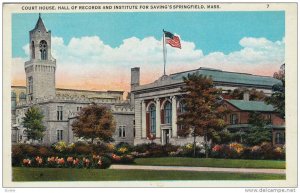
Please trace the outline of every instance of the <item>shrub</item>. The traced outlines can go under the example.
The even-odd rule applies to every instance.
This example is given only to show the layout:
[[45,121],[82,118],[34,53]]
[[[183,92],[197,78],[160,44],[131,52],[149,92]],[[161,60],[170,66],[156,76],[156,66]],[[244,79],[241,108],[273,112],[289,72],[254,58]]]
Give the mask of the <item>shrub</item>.
[[93,155],[94,154],[101,154],[107,151],[105,150],[107,149],[105,145],[101,144],[90,144],[91,150]]
[[144,153],[149,150],[149,144],[143,143],[145,144],[139,144],[133,147],[133,151],[140,153]]
[[75,146],[73,150],[75,154],[80,155],[85,155],[92,154],[93,148],[92,150],[92,146],[84,143],[78,142],[79,143],[75,143]]
[[121,158],[120,163],[127,164],[133,163],[134,161],[134,157],[131,155],[125,155],[121,156]]
[[53,145],[54,150],[58,152],[65,152],[67,148],[67,146],[66,142],[62,141],[60,141],[54,144]]
[[26,144],[22,144],[20,147],[22,148],[23,154],[23,155],[28,156],[35,156],[37,155],[37,151],[35,147],[32,145]]
[[229,150],[227,151],[228,155],[228,158],[240,158],[243,153],[244,149],[244,146],[242,144],[236,143],[233,143],[229,144]]
[[263,157],[260,159],[273,159],[274,157],[273,151],[273,147],[272,143],[268,142],[264,142],[260,145],[262,153],[261,156]]
[[39,150],[37,151],[40,156],[45,157],[49,156],[55,153],[51,150],[51,148],[44,146],[39,146],[37,149]]
[[285,159],[285,148],[280,146],[276,146],[278,147],[274,147],[273,151],[274,159]]
[[20,165],[23,158],[24,158],[21,147],[18,145],[13,145],[12,148],[12,166],[18,166]]

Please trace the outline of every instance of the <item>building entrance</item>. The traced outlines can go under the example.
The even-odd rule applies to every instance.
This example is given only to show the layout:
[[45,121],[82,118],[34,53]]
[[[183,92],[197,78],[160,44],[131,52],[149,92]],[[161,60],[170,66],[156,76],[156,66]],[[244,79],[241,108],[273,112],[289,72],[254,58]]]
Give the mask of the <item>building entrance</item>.
[[164,145],[169,143],[170,141],[170,133],[171,133],[169,129],[165,129],[163,130],[162,131],[162,144]]

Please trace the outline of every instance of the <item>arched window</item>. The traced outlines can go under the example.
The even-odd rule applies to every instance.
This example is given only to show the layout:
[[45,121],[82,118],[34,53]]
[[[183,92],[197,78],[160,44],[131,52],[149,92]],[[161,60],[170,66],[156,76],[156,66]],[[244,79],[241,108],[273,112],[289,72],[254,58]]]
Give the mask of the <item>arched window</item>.
[[43,39],[40,43],[39,48],[40,46],[41,60],[47,60],[47,50],[48,50],[47,46],[47,42],[44,40]]
[[34,41],[32,41],[31,47],[32,55],[32,59],[35,59],[35,48]]
[[152,104],[149,109],[150,113],[150,133],[151,133],[155,134],[156,132],[156,108],[154,104]]
[[180,100],[179,105],[179,106],[178,110],[180,114],[186,112],[185,105],[182,100],[181,102]]
[[172,106],[170,102],[168,100],[165,104],[164,109],[164,123],[166,124],[170,124],[172,119]]

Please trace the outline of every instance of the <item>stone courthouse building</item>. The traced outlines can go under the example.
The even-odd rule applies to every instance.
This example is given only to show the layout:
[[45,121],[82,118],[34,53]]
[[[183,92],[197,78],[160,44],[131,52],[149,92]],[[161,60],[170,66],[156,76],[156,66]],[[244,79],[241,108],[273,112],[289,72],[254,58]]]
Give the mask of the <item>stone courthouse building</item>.
[[[56,60],[51,56],[51,32],[47,31],[40,16],[34,28],[29,32],[30,42],[30,57],[29,61],[25,62],[26,86],[12,86],[12,93],[11,97],[12,105],[12,139],[13,143],[22,143],[26,142],[26,135],[22,126],[22,120],[27,109],[33,105],[37,105],[42,109],[44,116],[44,123],[47,129],[41,143],[48,144],[52,144],[62,140],[68,142],[73,142],[77,140],[74,136],[71,126],[72,121],[76,118],[78,112],[83,107],[93,103],[106,106],[111,109],[117,124],[116,131],[114,138],[116,143],[123,142],[127,142],[131,144],[137,144],[154,142],[160,144],[165,144],[170,143],[178,145],[182,145],[193,142],[193,137],[182,138],[177,135],[178,128],[177,119],[178,114],[182,112],[184,108],[181,101],[183,96],[179,89],[184,85],[183,78],[189,74],[194,73],[198,73],[212,78],[214,83],[217,88],[221,88],[225,93],[236,88],[255,89],[263,92],[269,96],[272,92],[272,86],[280,81],[271,77],[254,75],[250,74],[224,71],[216,69],[203,68],[182,72],[162,76],[152,83],[140,85],[140,67],[131,68],[131,84],[130,101],[123,100],[123,91],[98,91],[66,89],[56,88],[55,85]],[[238,101],[226,100],[233,113],[226,118],[227,123],[229,124],[228,129],[235,130],[241,130],[247,128],[247,117],[251,111],[259,111],[264,112],[266,116],[270,116],[271,122],[270,126],[273,131],[274,143],[281,140],[284,135],[284,121],[277,116],[272,106],[263,104],[262,102],[249,101],[249,96],[246,94],[243,100]],[[196,142],[202,142],[203,138],[198,137]]]
[[59,141],[73,142],[77,140],[72,131],[71,123],[77,115],[81,108],[90,104],[95,103],[100,105],[104,105],[111,109],[116,122],[116,131],[114,138],[116,143],[123,142],[133,143],[134,133],[134,113],[133,109],[130,105],[129,101],[123,100],[123,91],[96,91],[84,90],[62,89],[55,87],[56,60],[51,56],[51,31],[47,30],[40,15],[33,30],[29,31],[30,43],[30,57],[29,61],[25,62],[26,86],[12,86],[11,96],[12,114],[12,143],[23,143],[27,141],[26,135],[22,126],[22,120],[28,108],[34,105],[38,105],[44,114],[44,124],[46,127],[46,131],[41,143],[46,144],[52,144]]

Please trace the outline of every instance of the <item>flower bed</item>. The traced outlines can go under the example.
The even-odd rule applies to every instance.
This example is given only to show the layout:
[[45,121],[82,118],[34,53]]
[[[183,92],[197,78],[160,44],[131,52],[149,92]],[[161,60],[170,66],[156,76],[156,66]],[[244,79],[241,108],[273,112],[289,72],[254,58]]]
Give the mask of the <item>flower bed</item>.
[[104,156],[95,156],[95,154],[92,158],[88,157],[80,157],[82,158],[76,157],[78,158],[72,157],[53,157],[55,156],[50,157],[46,157],[44,158],[39,156],[31,158],[26,158],[22,160],[21,166],[26,167],[39,167],[60,168],[87,168],[104,169],[108,168],[111,164],[111,160],[108,158]]
[[285,158],[285,146],[274,146],[270,143],[265,142],[260,145],[258,145],[250,147],[237,143],[226,144],[216,145],[211,149],[211,157],[215,158],[236,159],[263,159],[284,160]]
[[[146,144],[142,144],[135,146],[131,146],[125,143],[116,145],[110,144],[87,144],[83,143],[67,144],[62,141],[51,146],[33,145],[24,144],[12,146],[12,166],[37,167],[54,167],[95,168],[108,168],[112,163],[119,164],[133,164],[135,158],[160,157],[193,157],[194,151],[193,144],[187,144],[183,146],[165,145],[161,145],[153,143]],[[265,142],[260,145],[249,147],[238,143],[224,144],[218,144],[209,149],[209,157],[214,158],[237,159],[262,159],[285,160],[285,146],[274,146],[270,143]],[[196,157],[204,157],[205,153],[205,147],[201,144],[196,145]]]
[[[33,145],[23,144],[13,145],[12,150],[12,166],[40,167],[65,167],[88,168],[107,168],[113,163],[117,163],[119,164],[126,163],[126,164],[134,162],[134,156],[126,154],[129,152],[125,147],[117,149],[113,144],[100,144],[100,145],[81,143],[75,143],[67,144],[64,142],[59,142],[51,146]],[[119,151],[119,155],[114,154],[115,151]]]

